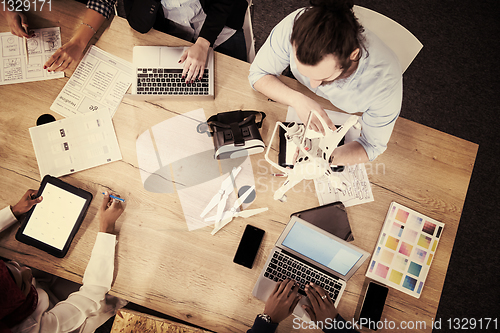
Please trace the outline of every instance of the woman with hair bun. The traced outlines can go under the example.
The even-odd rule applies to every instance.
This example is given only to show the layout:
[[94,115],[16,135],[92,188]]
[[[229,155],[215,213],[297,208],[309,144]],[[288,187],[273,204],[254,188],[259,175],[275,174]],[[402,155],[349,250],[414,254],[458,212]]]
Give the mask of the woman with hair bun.
[[[278,77],[288,66],[296,79],[316,94],[328,100],[335,106],[348,113],[362,113],[361,122],[362,126],[361,137],[334,150],[332,165],[346,165],[372,161],[386,149],[396,120],[400,113],[402,98],[402,71],[396,55],[375,34],[361,26],[353,12],[353,2],[348,0],[310,0],[311,7],[296,10],[283,19],[272,31],[264,44],[259,51],[250,69],[249,82],[257,90],[273,100],[293,107],[302,121],[306,122],[311,110],[316,110],[327,122],[331,128],[335,128],[325,111],[317,102],[301,93],[292,89],[280,81]],[[318,119],[313,119],[311,127],[318,132],[322,129]]]

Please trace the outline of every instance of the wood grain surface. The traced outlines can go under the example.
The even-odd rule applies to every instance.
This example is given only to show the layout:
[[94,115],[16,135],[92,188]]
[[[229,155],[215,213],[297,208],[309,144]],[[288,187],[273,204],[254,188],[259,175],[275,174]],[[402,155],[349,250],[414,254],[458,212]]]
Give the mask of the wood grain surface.
[[[250,87],[247,79],[249,64],[216,53],[216,98],[212,101],[138,101],[125,97],[112,120],[124,160],[61,177],[66,182],[91,192],[95,198],[66,258],[58,259],[16,241],[14,236],[18,226],[10,228],[0,235],[0,255],[79,283],[86,268],[98,229],[96,215],[104,189],[115,192],[126,198],[126,210],[117,222],[118,238],[114,282],[110,293],[136,303],[216,332],[232,332],[245,331],[251,326],[256,315],[262,312],[264,304],[250,295],[254,284],[275,242],[292,213],[319,205],[312,182],[303,182],[290,191],[286,204],[272,199],[280,181],[270,175],[272,171],[261,153],[251,157],[256,186],[257,196],[252,208],[269,207],[269,211],[247,219],[237,218],[214,236],[210,235],[211,227],[188,231],[178,195],[174,193],[157,194],[146,191],[141,182],[135,144],[139,135],[157,123],[202,107],[207,117],[219,112],[239,109],[264,111],[268,116],[261,131],[264,141],[268,144],[276,121],[285,119],[287,107],[271,101]],[[347,209],[355,239],[352,243],[372,253],[390,203],[395,201],[446,224],[420,300],[391,289],[382,317],[396,322],[423,321],[426,325],[415,331],[431,332],[431,321],[435,317],[478,146],[474,144],[399,117],[385,153],[366,165],[375,201]],[[48,109],[67,81],[68,77],[60,79],[1,86],[0,137],[0,207],[15,204],[28,188],[38,189],[41,178],[28,130],[42,113],[50,113],[58,119],[63,118]],[[132,47],[136,45],[185,45],[189,43],[156,31],[143,34],[133,31],[124,19],[116,17],[100,31],[97,47],[132,62]],[[86,6],[76,2],[52,0],[52,12],[44,11],[29,16],[32,28],[61,26],[63,44],[67,42],[81,21]],[[252,270],[234,264],[232,260],[246,223],[265,229],[266,233]],[[359,310],[367,283],[365,276],[368,260],[349,281],[338,310],[344,318],[351,319]],[[294,332],[292,317],[279,324],[278,332]],[[311,96],[311,92],[291,79],[281,78],[286,84]],[[336,110],[328,101],[315,97],[324,108]],[[8,31],[5,21],[0,21],[0,31]],[[276,158],[276,148],[271,154]]]

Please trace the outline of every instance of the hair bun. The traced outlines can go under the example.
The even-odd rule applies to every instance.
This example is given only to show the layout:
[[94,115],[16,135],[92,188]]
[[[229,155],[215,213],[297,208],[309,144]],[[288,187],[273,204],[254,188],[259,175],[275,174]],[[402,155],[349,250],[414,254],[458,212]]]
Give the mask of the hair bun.
[[354,4],[352,0],[310,0],[310,5],[318,7],[322,7],[330,11],[349,11],[353,9]]

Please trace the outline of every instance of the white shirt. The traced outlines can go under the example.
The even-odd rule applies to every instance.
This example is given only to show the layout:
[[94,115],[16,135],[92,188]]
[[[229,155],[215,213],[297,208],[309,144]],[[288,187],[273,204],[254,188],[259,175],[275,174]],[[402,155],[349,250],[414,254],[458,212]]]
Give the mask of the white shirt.
[[[89,333],[94,331],[116,313],[118,309],[126,305],[126,301],[105,294],[110,290],[113,277],[116,236],[111,234],[99,232],[88,264],[83,277],[83,285],[80,290],[69,295],[67,300],[60,302],[53,306],[49,300],[47,292],[33,280],[33,284],[36,288],[38,293],[38,304],[34,313],[12,329],[12,333],[25,332],[33,333],[44,332],[48,333],[63,332],[80,332]],[[0,232],[4,230],[17,221],[10,208],[7,207],[0,211]]]
[[[204,23],[206,15],[199,0],[161,0],[165,18],[166,18],[174,22],[179,26],[175,27],[183,32],[172,33],[175,35],[186,40],[195,41],[198,37]],[[220,45],[229,39],[229,38],[237,31],[226,26],[225,26],[214,43],[214,48]]]
[[333,83],[315,88],[311,88],[309,79],[301,74],[297,68],[290,39],[295,18],[304,10],[299,9],[286,17],[273,29],[268,38],[257,54],[255,59],[250,68],[249,80],[251,85],[267,74],[279,76],[288,65],[296,79],[316,94],[329,100],[337,107],[348,113],[363,113],[361,120],[362,127],[361,135],[357,140],[365,149],[370,160],[373,160],[385,150],[401,108],[402,96],[402,72],[396,55],[374,34],[370,31],[365,29],[365,46],[368,51],[362,50],[363,54],[354,73],[346,79],[335,81]]

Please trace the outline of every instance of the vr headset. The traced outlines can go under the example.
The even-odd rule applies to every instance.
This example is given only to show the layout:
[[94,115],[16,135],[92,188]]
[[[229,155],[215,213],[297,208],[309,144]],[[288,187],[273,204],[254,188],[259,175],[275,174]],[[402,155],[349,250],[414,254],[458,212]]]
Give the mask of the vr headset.
[[[265,147],[259,131],[266,116],[265,112],[253,111],[246,111],[236,110],[217,114],[209,118],[207,121],[213,139],[215,150],[215,158],[219,159],[236,158],[263,152]],[[256,123],[256,116],[260,116],[260,121]]]

